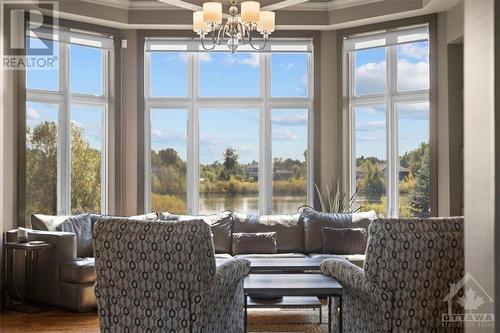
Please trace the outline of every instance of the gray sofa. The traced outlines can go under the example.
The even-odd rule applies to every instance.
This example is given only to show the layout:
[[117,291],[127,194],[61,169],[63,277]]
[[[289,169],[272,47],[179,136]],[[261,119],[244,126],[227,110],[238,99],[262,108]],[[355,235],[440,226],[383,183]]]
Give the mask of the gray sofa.
[[[322,250],[322,240],[321,231],[324,226],[330,226],[338,228],[367,228],[373,219],[373,214],[327,214],[309,210],[296,215],[274,215],[264,216],[250,215],[228,212],[207,216],[186,216],[164,213],[158,214],[161,220],[177,221],[192,219],[201,219],[210,225],[213,237],[215,252],[215,258],[254,258],[258,257],[275,258],[291,257],[300,258],[310,257],[317,258],[344,258],[356,265],[363,266],[364,254],[348,255],[324,254]],[[77,238],[74,233],[63,232],[31,230],[28,234],[28,240],[42,240],[54,244],[54,248],[40,254],[38,264],[38,276],[35,282],[35,301],[71,309],[81,312],[92,310],[97,306],[94,291],[96,276],[93,257],[81,258],[77,256]],[[271,254],[245,254],[233,255],[231,248],[232,233],[243,233],[275,232],[277,240],[277,253]],[[23,284],[23,268],[20,264],[16,269],[16,283],[18,287]],[[7,233],[7,241],[17,241],[17,230],[12,230]],[[91,219],[92,224],[104,217],[92,214]],[[12,291],[12,280],[7,287]]]

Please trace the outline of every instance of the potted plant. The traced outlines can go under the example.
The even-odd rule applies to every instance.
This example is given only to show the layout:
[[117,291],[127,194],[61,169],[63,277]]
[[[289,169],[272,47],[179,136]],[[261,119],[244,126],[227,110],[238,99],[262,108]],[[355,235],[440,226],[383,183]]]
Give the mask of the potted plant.
[[[325,184],[326,192],[322,193],[318,185],[314,183],[314,187],[318,196],[322,212],[329,213],[354,213],[360,211],[361,207],[356,207],[356,203],[357,189],[352,195],[346,192],[340,192],[340,179],[338,179],[337,184],[331,190],[327,183]],[[298,208],[299,211],[304,208],[315,209],[308,205],[303,205]]]

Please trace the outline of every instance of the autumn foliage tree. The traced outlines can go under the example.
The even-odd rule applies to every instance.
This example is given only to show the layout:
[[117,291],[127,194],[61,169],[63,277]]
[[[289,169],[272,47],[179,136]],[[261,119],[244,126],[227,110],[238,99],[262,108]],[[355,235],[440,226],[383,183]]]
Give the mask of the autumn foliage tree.
[[[33,128],[27,128],[26,135],[26,212],[27,219],[32,213],[57,214],[57,123],[50,121],[45,121]],[[101,152],[91,147],[84,135],[84,129],[73,122],[71,128],[71,207],[72,213],[89,212],[101,212]]]

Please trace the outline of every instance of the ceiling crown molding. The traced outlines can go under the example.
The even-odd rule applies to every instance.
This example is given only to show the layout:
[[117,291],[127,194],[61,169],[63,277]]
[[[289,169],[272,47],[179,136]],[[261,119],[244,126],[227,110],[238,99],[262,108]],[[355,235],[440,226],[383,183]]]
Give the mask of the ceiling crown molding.
[[[84,0],[82,1],[106,6],[128,10],[180,10],[184,9],[199,10],[200,6],[195,5],[185,1],[179,0],[150,0],[142,1],[120,0]],[[312,2],[309,0],[286,0],[267,6],[262,9],[266,10],[278,10],[282,9],[291,10],[327,11],[361,5],[383,1],[385,0],[334,0],[327,2]]]
[[83,0],[83,1],[96,4],[117,8],[128,10],[178,10],[183,9],[176,6],[163,2],[155,0],[140,1],[122,0]]
[[333,0],[328,2],[310,2],[312,1],[302,3],[286,9],[289,10],[296,10],[317,11],[328,11],[345,8],[368,4],[372,3],[381,2],[385,0]]

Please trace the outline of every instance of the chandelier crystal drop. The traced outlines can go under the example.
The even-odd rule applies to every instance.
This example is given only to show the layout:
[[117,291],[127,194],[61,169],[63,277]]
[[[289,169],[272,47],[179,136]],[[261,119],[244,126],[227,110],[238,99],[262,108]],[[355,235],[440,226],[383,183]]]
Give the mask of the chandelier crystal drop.
[[[243,1],[241,4],[241,14],[238,15],[237,0],[230,0],[230,4],[229,13],[225,23],[223,23],[222,4],[218,2],[207,2],[203,4],[203,11],[195,11],[193,14],[193,30],[200,36],[202,48],[208,51],[213,50],[227,39],[227,45],[232,54],[236,51],[239,45],[250,45],[254,50],[261,51],[265,48],[270,34],[275,31],[275,13],[270,11],[260,11],[260,3],[256,1]],[[252,32],[256,30],[261,34],[262,38],[260,45],[254,44]]]

